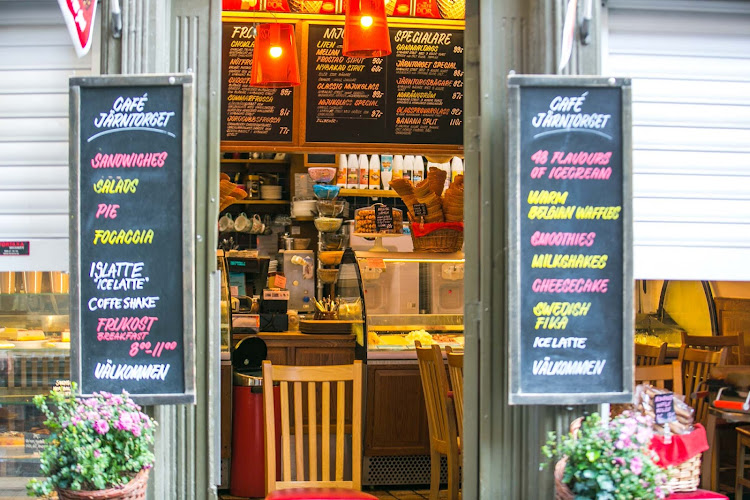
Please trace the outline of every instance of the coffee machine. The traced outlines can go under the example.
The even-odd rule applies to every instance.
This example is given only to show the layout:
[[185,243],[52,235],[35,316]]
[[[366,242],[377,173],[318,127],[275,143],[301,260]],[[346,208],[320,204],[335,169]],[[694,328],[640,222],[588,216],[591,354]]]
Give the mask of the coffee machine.
[[229,252],[225,257],[231,306],[230,310],[231,322],[231,333],[256,333],[260,330],[259,299],[267,280],[269,257],[245,257],[233,255]]
[[314,250],[283,250],[283,271],[286,278],[286,288],[289,292],[288,308],[302,313],[314,312],[314,307],[313,298],[315,297]]

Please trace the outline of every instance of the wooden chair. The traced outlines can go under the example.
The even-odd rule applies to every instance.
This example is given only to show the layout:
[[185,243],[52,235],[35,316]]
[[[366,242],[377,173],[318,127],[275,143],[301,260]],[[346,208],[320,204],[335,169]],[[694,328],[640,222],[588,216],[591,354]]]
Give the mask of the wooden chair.
[[745,352],[744,333],[739,333],[735,335],[705,336],[691,335],[681,332],[682,341],[682,345],[699,349],[714,351],[718,351],[724,348],[728,348],[726,364],[745,364],[747,360]]
[[[362,367],[362,361],[356,361],[351,365],[317,366],[290,366],[272,365],[270,361],[264,361],[262,366],[264,394],[266,480],[267,500],[316,498],[357,499],[377,500],[374,496],[358,491],[361,487]],[[276,382],[280,385],[281,441],[281,481],[276,480],[275,412],[273,390],[264,390],[273,387]],[[344,480],[346,412],[348,406],[351,411],[351,480]],[[294,438],[295,477],[292,477],[291,434]],[[346,382],[351,382],[353,386],[351,401],[346,401]],[[335,465],[331,471],[331,446],[335,442]],[[335,398],[331,398],[333,382],[335,382]],[[331,417],[335,415],[334,429],[331,429]],[[306,399],[303,404],[303,395],[306,391]],[[305,447],[309,451],[305,457]],[[318,411],[321,419],[318,424]],[[335,406],[332,412],[332,402]]]
[[700,387],[709,377],[710,369],[714,366],[721,364],[725,364],[727,355],[728,349],[724,348],[718,351],[713,351],[696,349],[683,344],[680,350],[679,357],[683,373],[683,388],[685,395],[685,402],[695,409],[694,421],[705,425],[710,402],[707,397],[697,397],[696,393],[703,388]]
[[464,353],[454,353],[449,345],[445,347],[448,365],[448,371],[450,378],[454,404],[455,405],[457,424],[457,431],[460,444],[463,437],[463,365]]
[[676,394],[683,395],[683,379],[682,366],[679,361],[674,361],[670,364],[665,364],[646,366],[635,366],[635,379],[636,383],[646,382],[657,388],[666,389],[666,382],[671,382],[671,391]]
[[459,478],[460,456],[461,451],[459,444],[455,410],[452,398],[448,397],[448,385],[446,371],[440,347],[435,344],[425,347],[415,342],[418,361],[428,419],[428,424],[430,435],[431,465],[430,500],[438,500],[440,481],[441,455],[446,455],[448,468],[448,500],[459,500]]
[[636,343],[635,346],[636,366],[646,366],[661,365],[665,364],[666,352],[668,343],[664,342],[659,346],[655,346]]

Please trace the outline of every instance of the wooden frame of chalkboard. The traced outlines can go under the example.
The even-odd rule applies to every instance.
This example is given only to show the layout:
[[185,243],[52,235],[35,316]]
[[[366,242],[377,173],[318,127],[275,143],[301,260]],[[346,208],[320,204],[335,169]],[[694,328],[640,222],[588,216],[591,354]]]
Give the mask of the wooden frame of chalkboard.
[[[308,63],[310,55],[309,34],[311,27],[323,25],[336,28],[343,28],[343,16],[287,14],[249,13],[232,12],[223,14],[222,19],[223,23],[277,22],[289,23],[296,22],[295,32],[300,55],[299,60],[302,85],[294,90],[294,108],[292,113],[295,117],[292,143],[286,143],[259,141],[233,141],[221,140],[221,151],[268,151],[291,152],[307,151],[312,152],[363,153],[371,154],[382,153],[412,152],[421,154],[446,155],[463,155],[463,133],[457,134],[455,140],[445,141],[439,130],[429,136],[433,143],[423,142],[425,138],[416,141],[413,136],[404,136],[404,142],[384,141],[379,142],[351,133],[346,126],[339,130],[340,137],[335,137],[323,130],[317,136],[325,140],[307,140],[306,136],[310,125],[307,119],[308,107],[308,86],[312,84],[309,80]],[[407,20],[389,20],[390,31],[400,28],[422,31],[449,32],[460,33],[463,37],[464,21],[449,20],[415,19]],[[463,89],[457,87],[449,95],[459,95],[460,105],[453,103],[448,112],[456,112],[448,118],[430,118],[436,123],[453,119],[463,121]],[[455,58],[460,59],[460,66],[455,69],[461,72],[461,86],[463,74],[463,42],[451,49],[456,49]],[[318,47],[312,47],[313,55],[317,54]],[[390,133],[390,128],[385,128],[383,133]],[[372,135],[378,135],[376,129]],[[393,59],[394,55],[388,57]]]
[[620,78],[510,75],[508,79],[509,94],[508,245],[508,270],[507,283],[509,327],[509,404],[588,404],[630,402],[633,398],[634,328],[632,252],[632,182],[631,93],[630,80]]
[[193,76],[188,74],[70,78],[70,254],[71,286],[71,375],[83,395],[99,391],[118,393],[125,389],[141,404],[183,404],[195,402],[195,288],[194,277],[195,233],[194,208],[195,189]]

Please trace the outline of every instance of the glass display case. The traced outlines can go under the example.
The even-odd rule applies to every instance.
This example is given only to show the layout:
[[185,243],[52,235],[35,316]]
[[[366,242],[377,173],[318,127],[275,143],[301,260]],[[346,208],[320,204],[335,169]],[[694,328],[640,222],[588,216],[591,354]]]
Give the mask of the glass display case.
[[362,306],[356,311],[365,319],[366,345],[369,357],[376,352],[386,352],[413,351],[416,339],[424,345],[435,343],[461,350],[464,343],[464,253],[379,252],[347,250],[342,260],[337,286],[339,299],[342,304],[351,304],[359,300]]
[[29,477],[39,476],[39,451],[48,432],[43,424],[44,416],[33,406],[33,395],[46,393],[60,380],[70,380],[70,350],[68,273],[30,271],[25,272],[0,272],[0,492],[4,495],[25,495],[25,485]]

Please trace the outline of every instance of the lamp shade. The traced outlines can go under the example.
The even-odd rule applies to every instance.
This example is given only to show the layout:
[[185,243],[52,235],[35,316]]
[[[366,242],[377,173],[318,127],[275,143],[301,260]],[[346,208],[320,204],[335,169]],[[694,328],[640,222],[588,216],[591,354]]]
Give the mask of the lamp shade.
[[254,47],[250,86],[258,87],[275,88],[296,86],[300,85],[300,78],[293,24],[264,23],[257,26],[257,34]]
[[342,54],[351,57],[379,57],[391,54],[391,47],[386,15],[384,0],[346,0],[346,12]]

